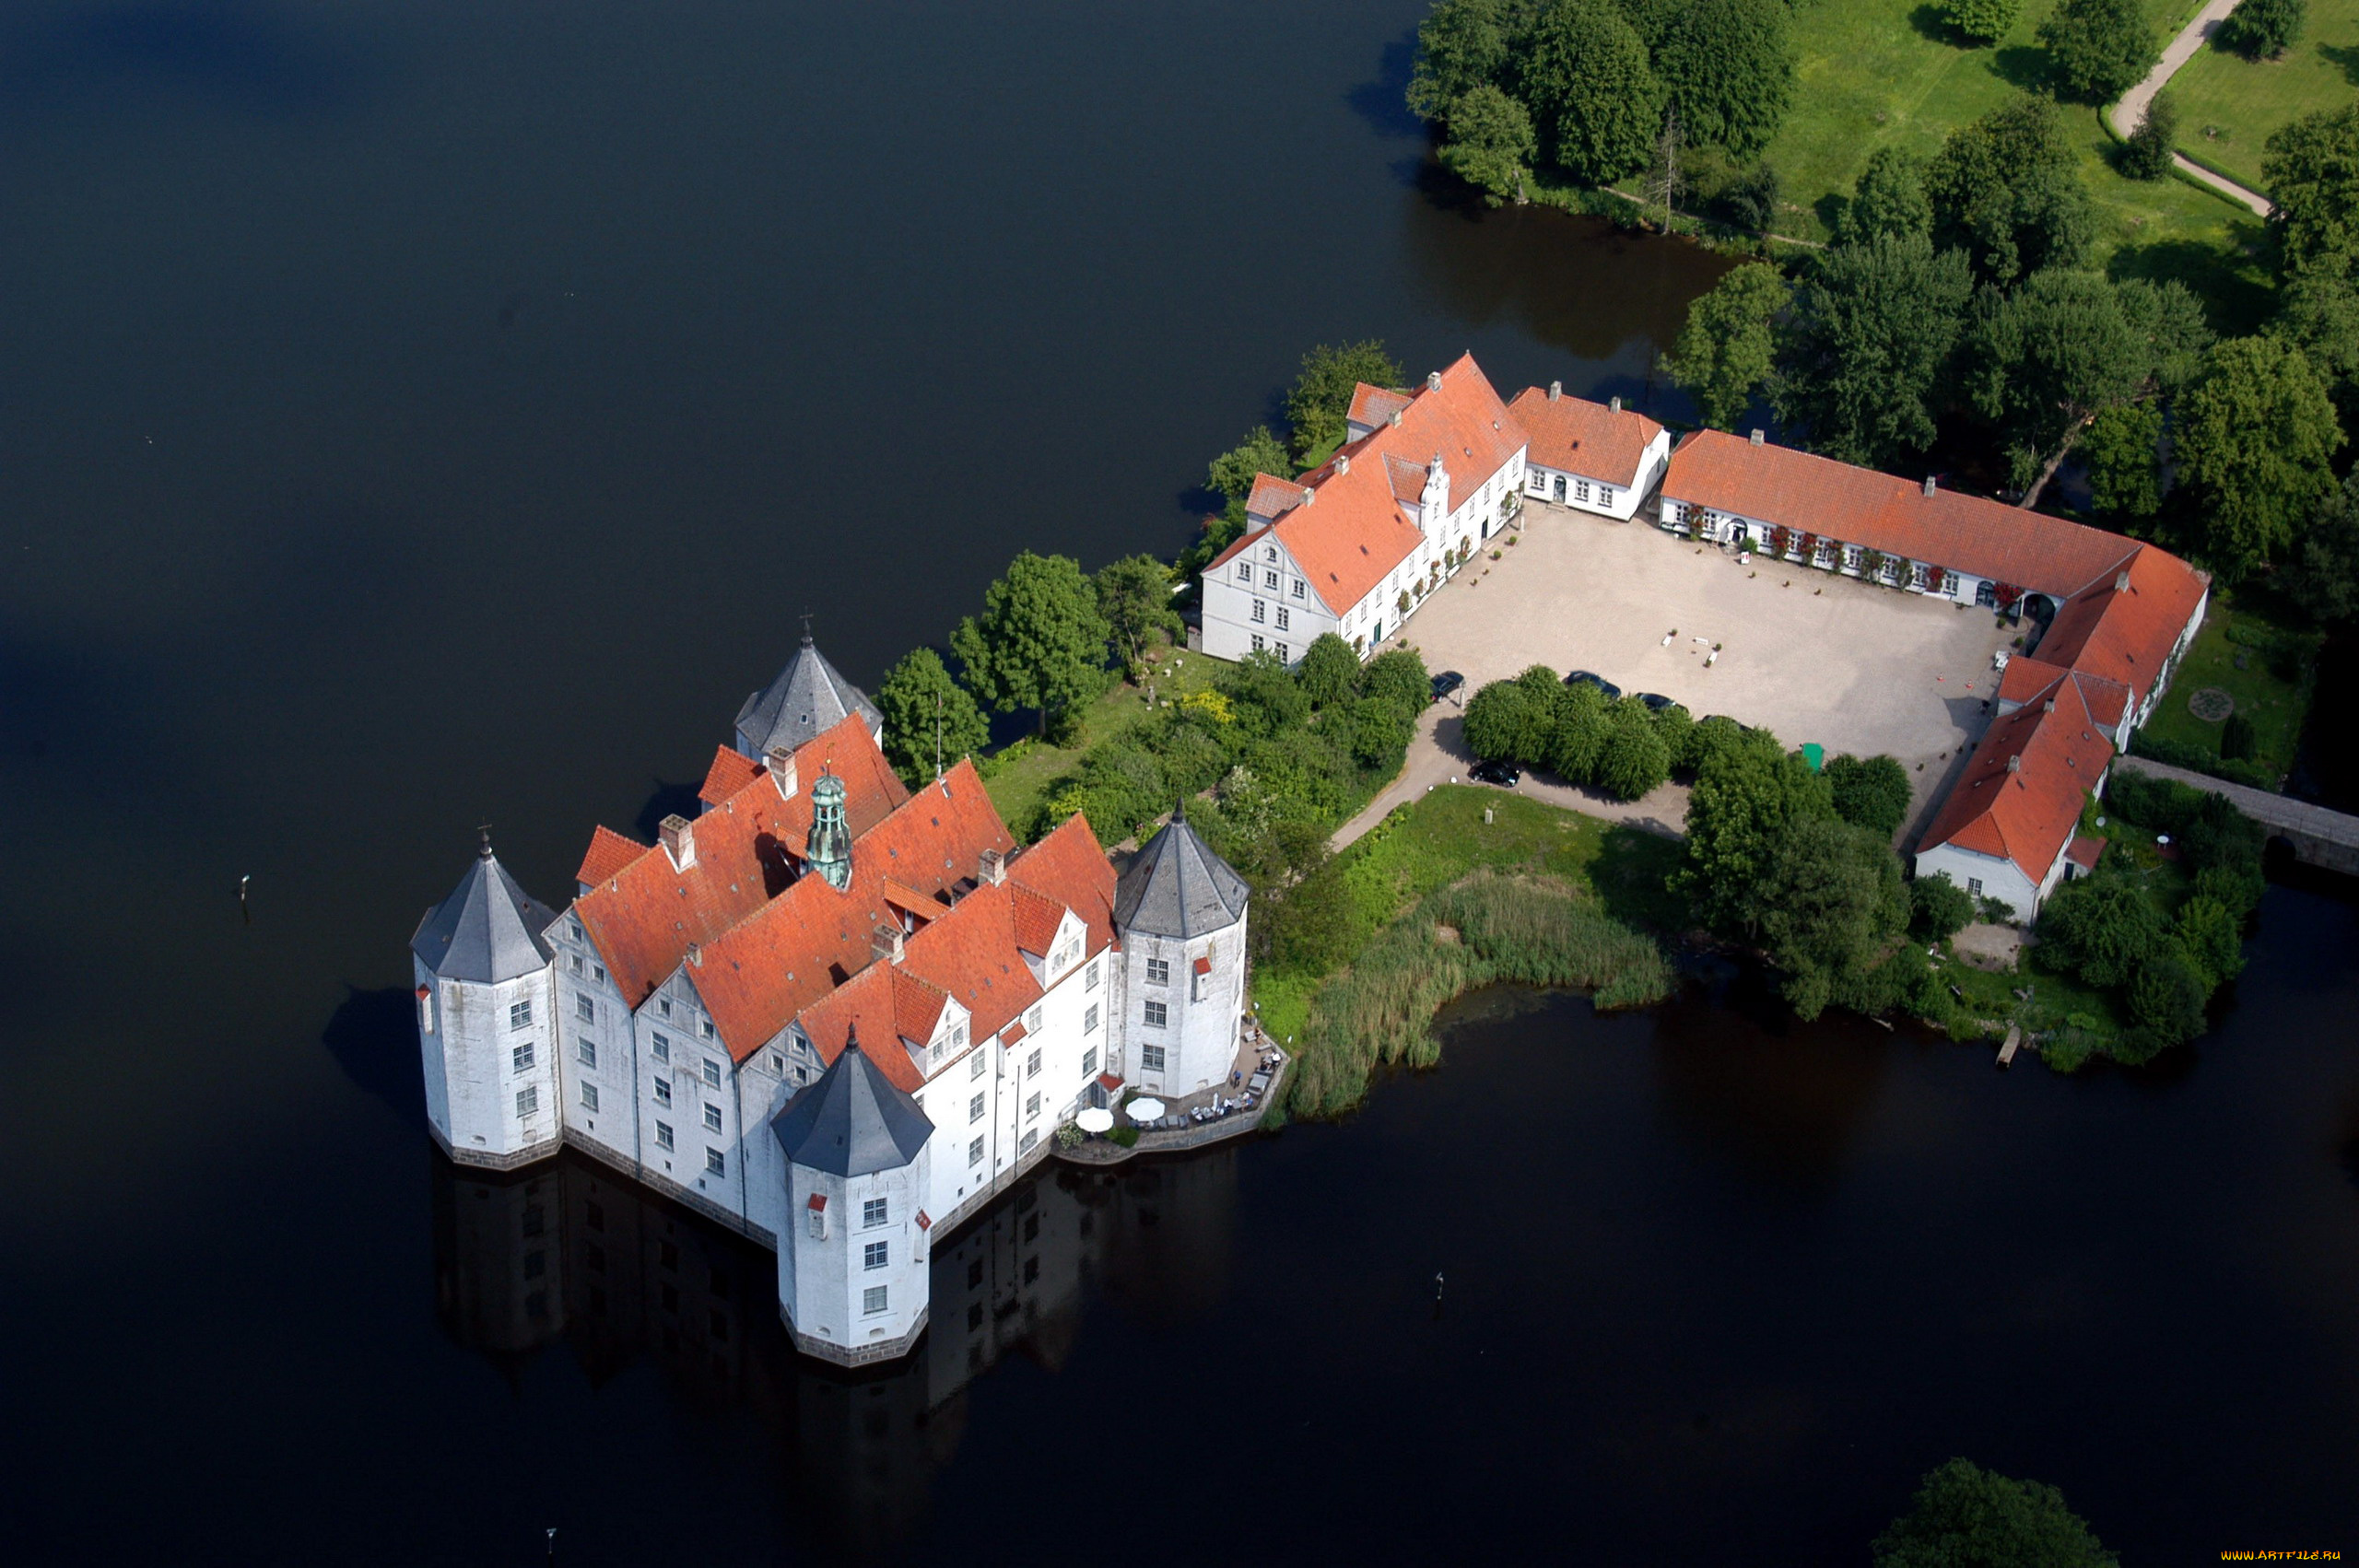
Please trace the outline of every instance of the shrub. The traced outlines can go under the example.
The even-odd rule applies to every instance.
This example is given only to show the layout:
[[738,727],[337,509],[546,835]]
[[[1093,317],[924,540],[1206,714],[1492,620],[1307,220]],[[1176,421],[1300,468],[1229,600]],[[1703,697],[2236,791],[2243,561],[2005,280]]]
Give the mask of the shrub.
[[2066,884],[2048,900],[2037,921],[2040,937],[2056,959],[2094,987],[2110,988],[2128,983],[2164,944],[2163,919],[2141,887],[2116,875],[2102,873]]
[[2020,0],[1942,0],[1939,9],[1942,20],[1955,32],[1971,41],[1985,44],[1996,42],[2013,28],[2020,14]]
[[1107,1134],[1109,1141],[1122,1148],[1133,1148],[1139,1142],[1140,1131],[1137,1128],[1129,1126],[1119,1126]]
[[1833,794],[1837,813],[1849,823],[1888,838],[1899,830],[1911,801],[1911,788],[1907,770],[1895,758],[1884,755],[1863,759],[1841,754],[1825,764],[1824,770]]
[[1931,942],[1951,937],[1973,921],[1977,911],[1973,897],[1957,886],[1945,872],[1916,879],[1910,886],[1911,932],[1919,939]]
[[1637,801],[1664,782],[1670,775],[1670,749],[1645,704],[1626,696],[1613,705],[1603,726],[1601,750],[1593,765],[1592,780],[1612,798],[1622,801]]
[[[2163,947],[2139,967],[2129,996],[2131,1015],[2154,1049],[2177,1045],[2201,1035],[2205,1024],[2204,1008],[2211,989],[2198,965],[2174,942]],[[2154,1053],[2148,1048],[2136,1060]]]
[[2230,714],[2224,726],[2220,745],[2221,758],[2230,761],[2245,761],[2252,759],[2257,745],[2254,728],[2249,719],[2240,711]]
[[1599,687],[1585,682],[1558,689],[1554,701],[1554,723],[1547,752],[1535,765],[1548,766],[1568,782],[1584,785],[1593,781],[1607,740],[1609,704]]
[[2155,181],[2168,175],[2173,166],[2177,117],[2176,105],[2169,91],[2158,91],[2146,106],[2120,157],[2121,170],[2130,178]]
[[2207,981],[2207,990],[2235,978],[2242,970],[2241,917],[2215,899],[2199,895],[2187,899],[2177,911],[2172,939]]
[[1520,761],[1528,755],[1536,735],[1547,732],[1552,716],[1538,710],[1531,693],[1517,681],[1501,681],[1485,684],[1468,700],[1462,720],[1462,734],[1466,746],[1476,757],[1485,760]]
[[1404,714],[1414,716],[1427,705],[1431,692],[1430,676],[1421,656],[1410,649],[1389,650],[1371,661],[1361,673],[1359,686],[1362,696],[1385,700],[1396,704]]
[[2284,53],[2299,39],[2306,21],[2306,0],[2242,0],[2212,35],[2219,45],[2252,59],[2274,58]]

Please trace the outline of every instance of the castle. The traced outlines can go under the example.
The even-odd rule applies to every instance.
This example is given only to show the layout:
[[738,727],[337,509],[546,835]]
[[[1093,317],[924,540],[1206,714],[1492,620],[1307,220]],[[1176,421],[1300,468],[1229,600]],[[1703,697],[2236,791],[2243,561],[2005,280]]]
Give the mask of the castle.
[[781,1313],[801,1350],[844,1364],[887,1360],[910,1352],[928,1327],[932,1250],[1050,1152],[1054,1131],[1086,1106],[1109,1105],[1128,1088],[1179,1096],[1227,1081],[1238,1057],[1245,995],[1246,884],[1176,813],[1119,877],[1086,821],[1075,815],[1027,848],[1016,847],[967,759],[912,792],[885,763],[877,710],[820,655],[807,637],[776,681],[748,699],[699,790],[699,815],[665,817],[655,846],[597,827],[562,912],[527,895],[486,844],[456,888],[421,920],[412,942],[418,1032],[432,1134],[458,1164],[511,1169],[573,1147],[774,1250]]

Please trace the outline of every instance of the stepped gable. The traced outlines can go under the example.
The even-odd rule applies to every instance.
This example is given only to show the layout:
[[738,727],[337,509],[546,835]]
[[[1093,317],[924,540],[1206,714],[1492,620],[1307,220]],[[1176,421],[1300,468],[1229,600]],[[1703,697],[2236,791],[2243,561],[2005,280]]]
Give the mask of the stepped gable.
[[1245,913],[1249,893],[1243,880],[1203,841],[1179,811],[1142,849],[1121,877],[1115,896],[1113,917],[1122,930],[1175,938],[1192,938],[1235,924]]
[[2186,562],[2152,545],[2141,545],[2127,567],[2060,605],[2036,649],[2039,659],[2128,687],[2134,703],[2142,703],[2163,673],[2174,648],[2208,589],[2207,579]]
[[801,1014],[871,962],[871,934],[896,905],[921,901],[947,916],[954,897],[973,883],[983,849],[1005,852],[1014,846],[969,760],[963,759],[941,778],[909,796],[885,820],[864,826],[855,816],[851,883],[839,892],[819,876],[805,876],[701,948],[690,970],[695,986],[734,1061],[743,1062]]
[[916,1159],[933,1129],[921,1106],[880,1071],[880,1064],[854,1039],[844,1041],[827,1071],[791,1099],[771,1122],[771,1130],[791,1163],[846,1178],[905,1166]]
[[1384,423],[1297,481],[1260,474],[1248,503],[1249,518],[1273,517],[1276,521],[1237,540],[1206,570],[1222,568],[1267,533],[1274,533],[1328,609],[1340,615],[1356,604],[1422,543],[1423,533],[1402,509],[1423,497],[1426,466],[1438,455],[1449,475],[1453,506],[1477,491],[1526,444],[1526,437],[1469,354],[1438,375],[1439,385],[1421,384],[1408,392],[1397,424]]
[[1662,489],[1665,497],[1790,528],[2048,594],[2060,603],[2110,579],[2143,547],[2123,536],[1938,487],[1930,497],[1918,483],[1796,450],[1708,429],[1693,433],[1674,451]]
[[2089,709],[2080,683],[2060,672],[2017,710],[1994,721],[1920,843],[1920,849],[1953,843],[1969,850],[2010,860],[2037,883],[2076,833],[2085,793],[2095,790],[2115,753],[2100,720]]
[[796,650],[780,674],[765,688],[749,696],[736,719],[735,728],[750,756],[762,757],[771,749],[797,748],[851,717],[859,717],[873,733],[881,731],[882,716],[862,691],[848,681],[819,653],[806,630]]
[[1564,394],[1552,399],[1543,388],[1528,387],[1508,405],[1510,414],[1530,438],[1527,462],[1601,480],[1625,489],[1636,486],[1646,449],[1664,430],[1662,426],[1643,415]]
[[651,848],[599,825],[593,828],[593,839],[577,872],[576,884],[591,886],[607,881]]
[[666,849],[648,848],[621,867],[611,866],[573,907],[629,1005],[635,1008],[683,961],[691,944],[709,945],[774,898],[793,881],[811,821],[809,781],[829,764],[847,785],[847,819],[855,833],[877,824],[909,797],[887,766],[865,726],[855,715],[795,751],[801,788],[785,799],[765,769],[693,823],[694,862],[676,871]]
[[476,859],[452,894],[426,913],[413,936],[412,950],[429,970],[441,979],[487,984],[514,979],[546,967],[552,954],[541,933],[557,919],[555,912],[527,895],[497,860],[487,837]]

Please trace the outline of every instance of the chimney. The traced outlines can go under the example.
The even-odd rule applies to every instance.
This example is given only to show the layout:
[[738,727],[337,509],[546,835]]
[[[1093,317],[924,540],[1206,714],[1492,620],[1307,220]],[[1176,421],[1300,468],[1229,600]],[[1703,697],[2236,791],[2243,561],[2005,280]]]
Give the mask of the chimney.
[[2054,699],[2050,698],[2044,701],[2042,708],[2043,713],[2053,713],[2056,709],[2056,705]]
[[980,852],[977,878],[979,884],[997,885],[1003,882],[1005,858],[1003,852],[994,848],[986,848]]
[[2009,757],[2007,771],[2011,774],[2019,774],[2022,766],[2022,758],[2019,753]]
[[684,871],[695,865],[694,827],[692,822],[675,813],[663,818],[659,828],[660,839],[676,871]]
[[2114,588],[2116,592],[2125,593],[2130,591],[2130,574],[2126,570],[2118,574],[2115,579]]
[[1754,427],[1750,434],[1750,443],[1756,448],[1765,444],[1765,431],[1759,427]]
[[1552,380],[1547,391],[1547,399],[1552,402],[1560,400],[1562,395],[1562,380]]
[[1923,481],[1922,493],[1927,497],[1934,496],[1936,492],[1936,478],[1929,474]]
[[905,950],[905,934],[898,924],[885,920],[876,924],[872,930],[872,959],[898,965],[903,960]]
[[1335,472],[1339,474],[1348,474],[1350,465],[1350,459],[1348,453],[1339,453],[1335,459]]
[[691,965],[701,966],[702,957],[700,944],[691,942],[687,945],[686,954],[687,960]]
[[792,799],[798,790],[798,766],[793,754],[789,748],[771,748],[766,755],[765,764],[782,799]]
[[1622,399],[1617,395],[1609,398],[1609,409],[1612,414],[1618,415],[1623,411]]
[[1398,427],[1402,423],[1402,411],[1396,408],[1389,416],[1389,423],[1391,427]]
[[1440,391],[1442,382],[1441,376],[1438,371],[1429,372],[1426,380],[1426,386],[1428,391]]

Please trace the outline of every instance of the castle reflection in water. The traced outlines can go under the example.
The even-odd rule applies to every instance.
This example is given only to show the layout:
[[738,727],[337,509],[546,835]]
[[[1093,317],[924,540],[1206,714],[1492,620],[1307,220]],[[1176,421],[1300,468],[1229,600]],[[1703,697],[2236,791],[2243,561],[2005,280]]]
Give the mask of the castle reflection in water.
[[748,1411],[773,1428],[790,1450],[799,1515],[855,1554],[887,1549],[920,1530],[933,1474],[954,1457],[964,1431],[964,1391],[1005,1355],[1017,1352],[1053,1374],[1074,1345],[1086,1300],[1098,1300],[1144,1328],[1177,1326],[1209,1309],[1226,1293],[1239,1150],[1232,1144],[1177,1161],[1136,1161],[1112,1171],[1085,1171],[1052,1161],[936,1248],[931,1261],[932,1323],[916,1355],[875,1370],[848,1371],[797,1353],[780,1323],[771,1254],[570,1151],[520,1173],[486,1173],[433,1156],[436,1308],[442,1329],[520,1385],[525,1362],[562,1344],[595,1386],[647,1357],[665,1373],[674,1396],[691,1408]]

